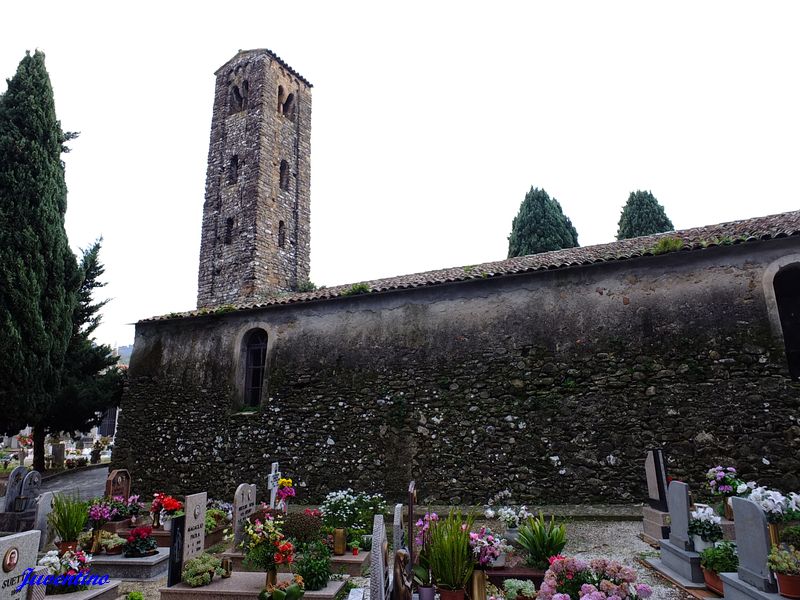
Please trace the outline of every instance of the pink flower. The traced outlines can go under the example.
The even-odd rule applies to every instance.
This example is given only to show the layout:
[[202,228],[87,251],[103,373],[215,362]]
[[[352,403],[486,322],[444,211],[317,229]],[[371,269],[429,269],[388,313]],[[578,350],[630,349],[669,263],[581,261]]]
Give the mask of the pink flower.
[[649,585],[645,584],[637,584],[635,587],[637,596],[641,598],[645,599],[649,598],[652,594],[653,590]]

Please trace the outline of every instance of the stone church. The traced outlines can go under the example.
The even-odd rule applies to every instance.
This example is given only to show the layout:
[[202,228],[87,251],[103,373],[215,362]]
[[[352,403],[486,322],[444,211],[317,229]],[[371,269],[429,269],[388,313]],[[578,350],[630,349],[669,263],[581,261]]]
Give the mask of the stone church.
[[400,496],[410,479],[417,480],[422,502],[483,502],[496,490],[509,488],[519,502],[633,502],[645,499],[643,461],[648,447],[665,448],[670,474],[698,485],[710,465],[733,463],[745,477],[788,491],[800,488],[800,211],[474,265],[307,291],[310,255],[310,146],[311,84],[269,49],[240,52],[217,71],[203,218],[197,310],[139,321],[114,454],[114,466],[130,469],[137,491],[209,492],[210,496],[229,500],[237,484],[252,481],[264,489],[271,461],[279,460],[283,471],[300,481],[299,502],[319,500],[326,491],[348,487]]

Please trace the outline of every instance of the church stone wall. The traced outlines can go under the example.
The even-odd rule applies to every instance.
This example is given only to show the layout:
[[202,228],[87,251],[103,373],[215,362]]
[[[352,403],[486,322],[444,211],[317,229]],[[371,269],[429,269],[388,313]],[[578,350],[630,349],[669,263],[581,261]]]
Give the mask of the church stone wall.
[[[736,463],[744,477],[787,489],[800,487],[799,387],[789,379],[782,340],[771,330],[762,279],[769,263],[800,250],[797,238],[649,257],[576,268],[199,317],[139,323],[114,456],[115,466],[131,469],[136,491],[194,492],[207,489],[212,497],[230,498],[238,482],[255,482],[264,490],[271,461],[280,460],[282,470],[301,482],[300,501],[319,500],[329,490],[351,487],[400,497],[410,479],[416,479],[423,502],[484,502],[494,491],[509,488],[519,502],[636,502],[645,499],[643,461],[647,447],[665,447],[671,474],[699,487],[705,469],[721,463]],[[254,325],[268,331],[268,398],[256,414],[240,413],[241,338]]]

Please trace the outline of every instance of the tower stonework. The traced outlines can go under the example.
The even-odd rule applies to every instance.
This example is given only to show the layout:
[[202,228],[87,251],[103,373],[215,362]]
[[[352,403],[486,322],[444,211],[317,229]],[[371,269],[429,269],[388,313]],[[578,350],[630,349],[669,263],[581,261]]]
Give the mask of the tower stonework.
[[294,290],[308,279],[310,266],[310,148],[311,84],[268,49],[259,49],[240,52],[217,71],[209,151],[199,267],[197,304],[199,308],[252,302],[264,297]]

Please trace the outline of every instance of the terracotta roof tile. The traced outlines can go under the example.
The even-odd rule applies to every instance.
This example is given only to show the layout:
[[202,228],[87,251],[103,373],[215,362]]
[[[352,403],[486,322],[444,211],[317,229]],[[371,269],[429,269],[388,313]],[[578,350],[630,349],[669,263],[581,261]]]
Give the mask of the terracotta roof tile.
[[235,56],[229,60],[218,69],[215,72],[215,76],[230,63],[242,56],[248,54],[266,54],[275,60],[296,77],[310,88],[314,86],[312,84],[289,65],[282,58],[272,51],[265,48],[260,49],[244,50],[239,50]]
[[612,261],[618,261],[655,254],[654,250],[659,241],[666,238],[679,239],[683,244],[682,249],[666,251],[696,251],[715,246],[781,238],[800,235],[800,210],[778,214],[617,241],[605,244],[560,250],[512,258],[470,266],[456,267],[380,279],[364,282],[323,288],[312,292],[282,294],[252,303],[179,313],[145,319],[146,321],[195,316],[235,310],[246,310],[293,303],[323,300],[354,295],[354,286],[365,287],[372,293],[429,286],[453,282],[504,276],[540,270],[552,270]]

